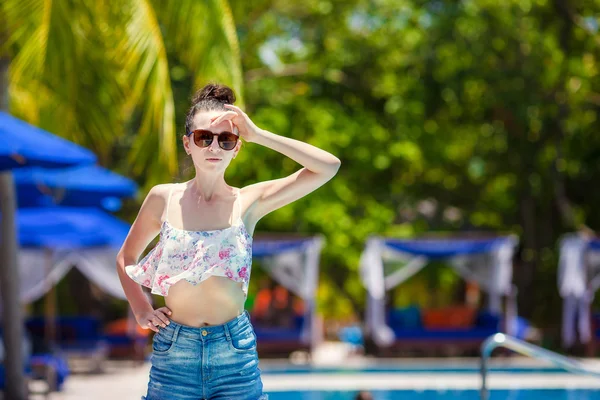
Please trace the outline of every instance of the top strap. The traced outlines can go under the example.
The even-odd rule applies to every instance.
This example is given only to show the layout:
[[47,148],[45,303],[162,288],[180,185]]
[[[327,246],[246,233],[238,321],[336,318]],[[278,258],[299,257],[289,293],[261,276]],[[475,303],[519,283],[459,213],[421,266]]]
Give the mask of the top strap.
[[174,188],[176,184],[172,184],[168,195],[166,206],[163,212],[163,221],[168,221],[168,214],[170,207],[170,203],[173,191]]
[[237,190],[237,198],[236,200],[238,204],[238,219],[242,219],[242,209],[241,198],[242,200],[241,194],[241,190],[239,187]]

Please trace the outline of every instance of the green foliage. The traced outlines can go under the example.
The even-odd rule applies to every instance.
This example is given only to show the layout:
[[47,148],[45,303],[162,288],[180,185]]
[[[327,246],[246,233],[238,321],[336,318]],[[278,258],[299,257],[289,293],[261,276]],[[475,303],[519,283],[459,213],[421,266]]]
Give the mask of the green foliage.
[[[590,190],[598,165],[600,142],[596,112],[598,108],[597,60],[598,56],[597,6],[589,2],[507,1],[311,1],[296,4],[284,1],[232,2],[241,44],[246,81],[247,107],[260,126],[325,148],[342,159],[342,168],[334,180],[312,195],[264,219],[259,229],[322,232],[328,238],[322,265],[320,306],[328,315],[353,307],[360,309],[365,297],[357,275],[358,257],[370,234],[410,235],[433,230],[515,232],[523,239],[514,277],[520,288],[521,311],[540,322],[556,319],[552,312],[559,307],[556,285],[556,245],[559,234],[585,225],[599,226],[600,213],[594,210],[599,192]],[[292,172],[297,167],[268,150],[250,148],[231,172],[236,179],[269,178]],[[440,290],[450,291],[450,281],[440,281]],[[541,274],[544,284],[534,282]]]
[[[522,237],[515,272],[521,312],[539,322],[555,321],[559,302],[556,286],[557,240],[564,231],[600,226],[600,191],[592,190],[600,173],[600,139],[597,112],[600,104],[598,10],[597,3],[580,0],[431,1],[411,0],[307,0],[300,3],[283,0],[231,1],[231,10],[225,2],[125,2],[122,7],[109,7],[102,2],[54,3],[52,13],[34,1],[4,1],[2,8],[13,23],[8,47],[14,54],[11,79],[12,106],[18,114],[90,147],[99,153],[106,164],[126,173],[141,171],[140,182],[148,184],[167,179],[188,177],[192,172],[183,161],[178,172],[168,168],[175,160],[178,139],[191,90],[211,77],[234,84],[239,93],[244,82],[244,107],[258,125],[276,133],[312,143],[338,156],[343,162],[337,177],[314,193],[264,218],[257,228],[262,231],[320,233],[326,237],[319,293],[319,308],[327,316],[345,315],[363,309],[365,294],[358,277],[358,261],[366,239],[373,234],[406,237],[430,231],[514,232]],[[285,176],[300,167],[274,151],[249,143],[228,170],[227,180],[235,186]],[[430,270],[442,297],[449,296],[456,281],[437,268]],[[414,298],[431,288],[423,277],[416,277]],[[401,287],[396,296],[397,304],[406,304],[412,289]],[[230,27],[235,20],[239,47]],[[136,159],[133,170],[124,162]]]
[[0,20],[7,20],[6,41],[2,41],[0,52],[11,57],[9,87],[11,112],[43,128],[88,147],[97,153],[101,164],[124,171],[138,178],[145,187],[171,179],[177,172],[177,145],[180,137],[176,128],[176,111],[172,80],[181,79],[181,65],[194,76],[182,97],[188,97],[195,87],[208,80],[218,79],[231,85],[242,95],[239,49],[231,12],[227,0],[196,1],[188,0],[173,2],[146,0],[131,0],[120,2],[77,1],[5,0],[0,6]]

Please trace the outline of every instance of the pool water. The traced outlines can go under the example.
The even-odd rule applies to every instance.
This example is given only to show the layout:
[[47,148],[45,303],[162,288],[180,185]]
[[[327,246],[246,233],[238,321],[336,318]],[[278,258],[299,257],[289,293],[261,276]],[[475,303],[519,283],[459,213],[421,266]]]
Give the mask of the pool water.
[[[319,367],[284,365],[283,366],[271,365],[261,368],[263,374],[313,374],[334,373],[338,374],[355,373],[367,374],[388,373],[415,373],[438,374],[473,373],[479,374],[480,370],[479,365],[443,366],[420,365],[404,366],[381,364],[357,368],[349,367],[345,368],[341,367]],[[491,365],[488,369],[490,374],[497,373],[525,374],[538,373],[547,374],[558,373],[562,374],[566,371],[560,368],[549,366],[539,366],[537,367],[525,366],[520,367]]]
[[[600,390],[592,389],[580,389],[574,390],[552,389],[547,390],[539,389],[521,389],[517,390],[491,390],[489,400],[596,400],[600,399]],[[480,400],[480,395],[478,390],[450,390],[446,391],[428,390],[421,391],[399,390],[386,391],[370,390],[374,400],[468,400]],[[354,400],[357,393],[356,391],[288,391],[286,392],[275,392],[269,393],[269,400]]]

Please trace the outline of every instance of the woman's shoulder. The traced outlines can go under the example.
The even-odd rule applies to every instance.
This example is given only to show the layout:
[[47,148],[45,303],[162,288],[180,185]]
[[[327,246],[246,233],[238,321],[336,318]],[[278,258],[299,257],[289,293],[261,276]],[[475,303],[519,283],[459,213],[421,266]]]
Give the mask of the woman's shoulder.
[[175,183],[165,183],[163,184],[159,184],[152,187],[148,193],[148,197],[161,198],[166,199],[167,196],[175,189],[181,184]]
[[169,198],[175,190],[179,190],[182,184],[176,183],[165,183],[156,185],[151,188],[146,197],[146,202],[150,204],[155,207],[162,209],[168,201]]
[[151,188],[147,195],[142,208],[152,215],[158,220],[162,221],[164,212],[169,201],[169,198],[175,190],[179,190],[181,184],[177,183],[167,183],[155,185]]

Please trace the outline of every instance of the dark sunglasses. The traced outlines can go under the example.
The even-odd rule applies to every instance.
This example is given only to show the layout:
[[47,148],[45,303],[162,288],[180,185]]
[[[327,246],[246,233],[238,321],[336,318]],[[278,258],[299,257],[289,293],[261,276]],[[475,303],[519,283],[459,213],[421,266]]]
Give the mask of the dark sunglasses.
[[189,136],[193,135],[194,142],[198,147],[203,148],[209,147],[212,143],[215,136],[217,136],[217,140],[219,147],[225,150],[230,150],[234,149],[237,143],[239,138],[236,134],[229,132],[225,131],[217,134],[212,132],[208,130],[201,129],[197,129],[188,133],[188,137]]

